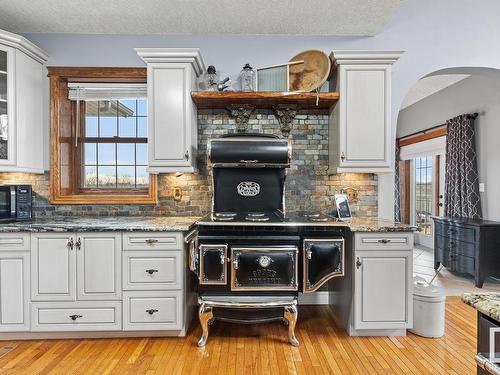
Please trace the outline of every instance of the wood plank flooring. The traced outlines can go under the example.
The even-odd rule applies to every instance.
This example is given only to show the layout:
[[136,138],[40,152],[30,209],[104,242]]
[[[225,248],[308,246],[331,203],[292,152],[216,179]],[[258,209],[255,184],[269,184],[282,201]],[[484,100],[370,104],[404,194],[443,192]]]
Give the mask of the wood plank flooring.
[[474,309],[462,303],[458,297],[448,297],[446,305],[446,335],[439,339],[426,339],[410,334],[405,337],[349,337],[332,322],[332,312],[328,306],[300,306],[296,334],[301,344],[298,349],[288,344],[286,327],[279,323],[249,326],[217,322],[212,326],[207,346],[201,349],[195,345],[201,331],[194,321],[187,338],[160,338],[18,341],[0,341],[0,346],[15,346],[15,349],[0,357],[0,374],[274,374],[475,374],[474,358],[476,341],[476,314]]

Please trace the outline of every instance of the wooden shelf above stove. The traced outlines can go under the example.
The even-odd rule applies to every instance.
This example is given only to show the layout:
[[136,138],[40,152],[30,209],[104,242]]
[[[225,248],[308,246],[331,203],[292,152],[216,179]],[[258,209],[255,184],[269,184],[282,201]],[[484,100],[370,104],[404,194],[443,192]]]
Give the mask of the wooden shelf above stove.
[[[257,108],[266,109],[271,109],[278,105],[297,105],[299,109],[329,109],[335,105],[339,98],[339,92],[302,93],[282,92],[222,92],[192,91],[191,96],[198,109],[223,109],[233,105],[253,105]],[[316,105],[317,97],[319,97],[318,105]]]

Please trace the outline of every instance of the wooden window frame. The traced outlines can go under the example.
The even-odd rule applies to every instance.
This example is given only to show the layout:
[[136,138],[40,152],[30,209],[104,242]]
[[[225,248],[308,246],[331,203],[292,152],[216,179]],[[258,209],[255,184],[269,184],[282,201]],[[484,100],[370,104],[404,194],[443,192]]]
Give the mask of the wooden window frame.
[[[75,143],[75,130],[76,103],[68,100],[68,82],[85,82],[114,83],[118,82],[129,83],[146,83],[147,77],[146,68],[72,67],[48,67],[48,76],[50,80],[50,127],[51,131],[50,148],[50,200],[52,204],[157,204],[158,200],[157,181],[157,176],[150,174],[148,189],[103,189],[81,188],[81,144],[67,155],[66,165],[69,171],[66,178],[68,187],[61,187],[62,166],[61,158],[62,154],[61,147],[63,143]],[[64,121],[71,122],[65,129],[70,129],[71,135],[63,134],[62,128]],[[81,121],[85,116],[84,103],[82,102],[80,107]],[[83,134],[79,133],[78,139],[82,139]],[[81,133],[85,127],[80,127]]]

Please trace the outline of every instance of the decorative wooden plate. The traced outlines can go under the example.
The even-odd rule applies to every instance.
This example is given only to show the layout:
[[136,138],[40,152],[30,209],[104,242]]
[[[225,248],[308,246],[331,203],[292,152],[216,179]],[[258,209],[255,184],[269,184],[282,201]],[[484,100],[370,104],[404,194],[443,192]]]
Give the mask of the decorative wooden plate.
[[310,92],[315,90],[322,86],[329,76],[331,67],[331,60],[325,53],[319,50],[306,50],[293,57],[290,61],[291,62],[299,60],[303,60],[304,64],[295,64],[289,66],[289,91],[297,91]]

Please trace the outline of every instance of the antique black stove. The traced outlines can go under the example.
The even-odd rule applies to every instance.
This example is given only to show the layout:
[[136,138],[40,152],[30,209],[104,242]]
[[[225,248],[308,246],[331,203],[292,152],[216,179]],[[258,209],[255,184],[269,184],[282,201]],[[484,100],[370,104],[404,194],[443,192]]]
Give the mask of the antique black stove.
[[289,340],[292,345],[299,345],[294,333],[297,316],[297,299],[299,291],[306,293],[314,292],[332,278],[344,274],[344,242],[345,226],[330,216],[313,212],[285,213],[284,191],[286,171],[290,164],[291,148],[288,141],[274,136],[261,134],[226,135],[208,142],[208,161],[212,168],[213,190],[212,213],[197,223],[197,229],[189,242],[190,268],[198,277],[199,317],[203,333],[198,345],[205,346],[208,336],[208,325],[215,319],[245,323],[265,322],[280,319],[289,324]]

